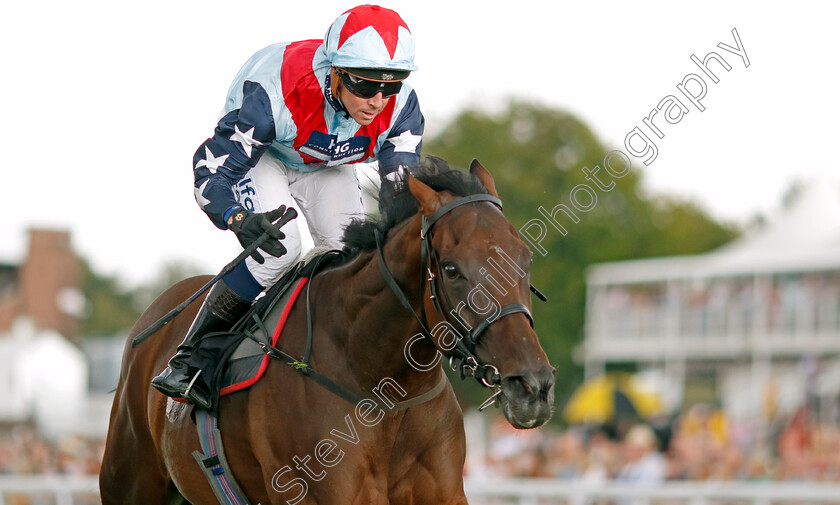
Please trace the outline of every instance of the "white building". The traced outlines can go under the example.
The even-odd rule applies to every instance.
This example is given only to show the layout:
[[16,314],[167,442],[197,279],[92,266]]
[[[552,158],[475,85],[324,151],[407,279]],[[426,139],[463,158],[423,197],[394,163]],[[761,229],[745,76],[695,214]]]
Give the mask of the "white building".
[[0,425],[33,422],[44,436],[55,439],[68,435],[81,435],[99,438],[105,436],[113,395],[108,392],[116,386],[125,335],[107,339],[77,339],[79,318],[84,312],[86,302],[79,288],[82,277],[82,263],[72,249],[70,232],[46,229],[30,229],[29,234],[29,249],[23,262],[18,265],[0,263]]
[[680,407],[686,397],[705,387],[731,416],[746,417],[792,410],[809,396],[819,400],[821,414],[836,419],[840,381],[840,280],[840,195],[832,185],[820,183],[806,187],[786,209],[766,226],[708,254],[627,261],[594,265],[588,272],[585,339],[581,352],[588,377],[598,373],[613,363],[634,362],[662,381],[667,406],[672,410]]
[[40,432],[49,438],[78,433],[80,426],[84,426],[84,412],[87,407],[87,392],[88,372],[87,361],[81,350],[53,330],[40,330],[28,319],[21,317],[16,320],[9,332],[0,334],[0,420],[6,422],[34,421]]

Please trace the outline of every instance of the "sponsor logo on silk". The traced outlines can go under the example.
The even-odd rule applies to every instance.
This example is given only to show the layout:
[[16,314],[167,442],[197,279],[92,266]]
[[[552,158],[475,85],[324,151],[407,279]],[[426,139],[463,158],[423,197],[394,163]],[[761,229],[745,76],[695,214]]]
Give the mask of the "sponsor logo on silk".
[[316,130],[312,132],[308,140],[299,149],[300,152],[308,155],[325,162],[329,165],[334,165],[347,163],[360,160],[364,158],[366,151],[371,141],[369,137],[364,136],[352,137],[345,141],[337,142],[337,135],[329,135]]
[[252,196],[256,194],[251,177],[246,177],[237,184],[234,188],[236,196],[238,202],[245,207],[247,211],[253,212],[256,210]]

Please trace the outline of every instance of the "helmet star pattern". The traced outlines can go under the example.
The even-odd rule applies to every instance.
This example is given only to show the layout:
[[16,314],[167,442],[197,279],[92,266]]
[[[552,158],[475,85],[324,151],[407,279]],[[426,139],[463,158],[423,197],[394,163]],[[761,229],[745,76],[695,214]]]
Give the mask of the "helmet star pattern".
[[341,29],[338,45],[339,50],[349,37],[368,27],[372,27],[380,36],[391,58],[393,58],[399,41],[399,27],[403,27],[410,32],[407,25],[396,12],[373,5],[365,5],[346,11],[345,14],[350,13]]
[[356,68],[389,69],[411,71],[417,70],[414,60],[414,41],[406,22],[393,10],[373,5],[361,5],[348,10],[335,20],[325,36],[323,50],[327,60],[332,66],[342,68]]

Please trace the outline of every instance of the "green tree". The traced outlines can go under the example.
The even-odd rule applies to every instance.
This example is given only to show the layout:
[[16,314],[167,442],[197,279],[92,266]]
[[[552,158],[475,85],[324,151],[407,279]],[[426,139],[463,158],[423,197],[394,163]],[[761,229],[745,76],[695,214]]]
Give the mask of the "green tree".
[[88,262],[83,260],[83,271],[81,289],[87,301],[88,311],[81,321],[80,333],[81,337],[108,336],[128,331],[141,313],[135,308],[134,299],[134,294],[132,290],[123,288],[115,277],[96,273]]
[[80,334],[82,337],[107,336],[128,332],[142,313],[155,298],[172,285],[179,281],[198,274],[196,267],[182,262],[173,262],[165,265],[158,277],[135,288],[123,288],[116,277],[96,273],[89,264],[83,260],[83,277],[81,289],[87,301],[87,311],[81,322]]
[[156,278],[138,287],[134,292],[134,307],[141,312],[145,310],[157,297],[176,283],[188,278],[207,273],[201,271],[195,265],[182,261],[171,261],[166,264]]
[[[569,113],[514,99],[502,113],[491,114],[471,109],[462,112],[436,137],[424,141],[424,152],[444,158],[454,166],[467,167],[472,158],[478,158],[493,174],[509,220],[519,229],[533,219],[541,219],[549,228],[542,244],[546,251],[545,257],[536,253],[531,272],[531,282],[548,296],[548,303],[534,301],[535,325],[543,346],[557,370],[556,397],[559,404],[582,379],[581,368],[572,361],[573,350],[583,339],[585,300],[585,270],[593,263],[657,256],[701,253],[724,244],[736,236],[735,227],[717,223],[693,203],[665,197],[646,199],[641,189],[642,171],[635,166],[621,178],[611,177],[604,169],[604,158],[612,149],[606,148],[586,125]],[[574,211],[579,223],[559,211],[557,219],[566,231],[565,236],[555,229],[537,209],[541,206],[549,212],[561,203]],[[575,211],[570,196],[571,189],[586,183],[597,200],[590,206],[587,193],[577,192],[581,207],[592,207],[586,212]],[[459,394],[475,401],[484,393],[471,385],[459,389]],[[582,167],[599,168],[600,185],[586,178]],[[621,164],[617,159],[614,168],[620,170]]]

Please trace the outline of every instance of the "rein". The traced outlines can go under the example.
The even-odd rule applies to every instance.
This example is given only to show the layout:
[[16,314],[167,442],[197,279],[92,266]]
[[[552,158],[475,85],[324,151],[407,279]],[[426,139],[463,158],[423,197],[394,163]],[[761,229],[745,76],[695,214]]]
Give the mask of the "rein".
[[[472,375],[482,386],[493,389],[493,394],[479,406],[480,412],[495,403],[502,392],[501,376],[496,365],[479,361],[475,354],[478,339],[491,324],[510,314],[524,313],[533,329],[533,318],[529,309],[522,302],[502,306],[499,313],[492,321],[486,318],[457,340],[449,361],[452,371],[459,371],[462,379]],[[437,277],[441,276],[441,268],[437,253],[432,245],[432,227],[440,218],[456,208],[467,204],[488,201],[502,209],[502,203],[499,198],[488,194],[476,194],[460,198],[443,206],[427,218],[423,216],[420,236],[421,242],[421,276],[428,282],[431,301],[447,323],[446,312],[441,305]],[[302,362],[268,343],[263,342],[246,332],[248,336],[257,342],[266,354],[273,358],[285,362],[303,375],[312,379],[324,388],[351,403],[358,403],[364,399],[343,386],[311,368],[309,361],[312,351],[313,329],[309,291],[311,284],[307,288],[306,304],[307,318],[307,340]],[[420,315],[416,312],[407,296],[397,282],[387,265],[384,255],[384,242],[378,227],[374,232],[377,249],[379,267],[384,280],[400,302],[417,320],[425,336],[435,345],[427,324],[425,305],[421,303]],[[441,380],[431,390],[410,399],[390,405],[377,403],[377,407],[394,411],[410,408],[433,399],[444,390],[447,375],[441,374]],[[530,288],[541,300],[546,301],[546,297],[531,284]],[[423,300],[426,283],[420,285],[420,299]],[[447,292],[442,290],[448,306],[453,306]],[[436,274],[431,269],[434,263]]]
[[[466,334],[457,339],[455,347],[449,361],[452,371],[459,371],[462,379],[469,375],[474,377],[483,386],[494,390],[493,394],[479,407],[480,411],[494,404],[501,393],[501,376],[496,366],[479,361],[474,352],[480,336],[491,324],[505,316],[517,313],[524,313],[533,329],[533,318],[528,307],[521,303],[504,305],[495,319],[490,320],[486,318],[473,329],[468,329]],[[437,253],[432,245],[432,228],[439,219],[454,209],[467,204],[486,201],[495,204],[501,211],[502,203],[499,198],[488,194],[475,194],[460,198],[441,207],[429,217],[423,216],[420,235],[421,243],[421,277],[427,281],[420,285],[420,299],[423,299],[427,282],[429,287],[430,296],[435,308],[447,323],[446,313],[441,306],[437,278],[441,276],[441,268]],[[425,336],[435,345],[427,324],[425,306],[422,302],[419,315],[413,307],[406,294],[400,287],[386,263],[383,242],[380,231],[376,228],[375,235],[380,270],[386,283],[395,294],[400,302],[417,320]],[[443,293],[448,305],[454,307],[445,289]],[[542,294],[531,285],[531,290],[544,300]]]
[[[315,370],[309,364],[312,352],[313,336],[313,323],[310,292],[312,283],[308,283],[306,287],[306,308],[307,338],[304,353],[301,361],[296,358],[274,346],[270,342],[264,341],[256,336],[252,331],[244,330],[244,334],[259,345],[265,354],[272,358],[284,362],[306,377],[311,379],[321,386],[349,403],[358,405],[362,401],[373,401],[368,398],[361,397],[344,386]],[[417,396],[398,402],[372,402],[383,411],[395,411],[408,409],[429,401],[438,396],[445,388],[447,381],[446,375],[441,373],[441,378],[433,388]],[[261,329],[263,334],[267,335],[271,334],[264,325],[262,320],[252,313],[253,322]],[[313,276],[327,256],[323,255],[316,260],[312,270]]]
[[[301,373],[329,391],[350,403],[357,405],[364,400],[373,401],[368,398],[361,397],[335,381],[311,368],[307,363],[300,362],[296,358],[269,344],[257,341],[265,353],[272,358],[285,362]],[[390,404],[381,402],[372,402],[383,411],[394,411],[408,409],[429,401],[434,398],[444,390],[446,383],[446,375],[441,373],[441,379],[433,388],[419,395],[400,402],[394,402]]]

